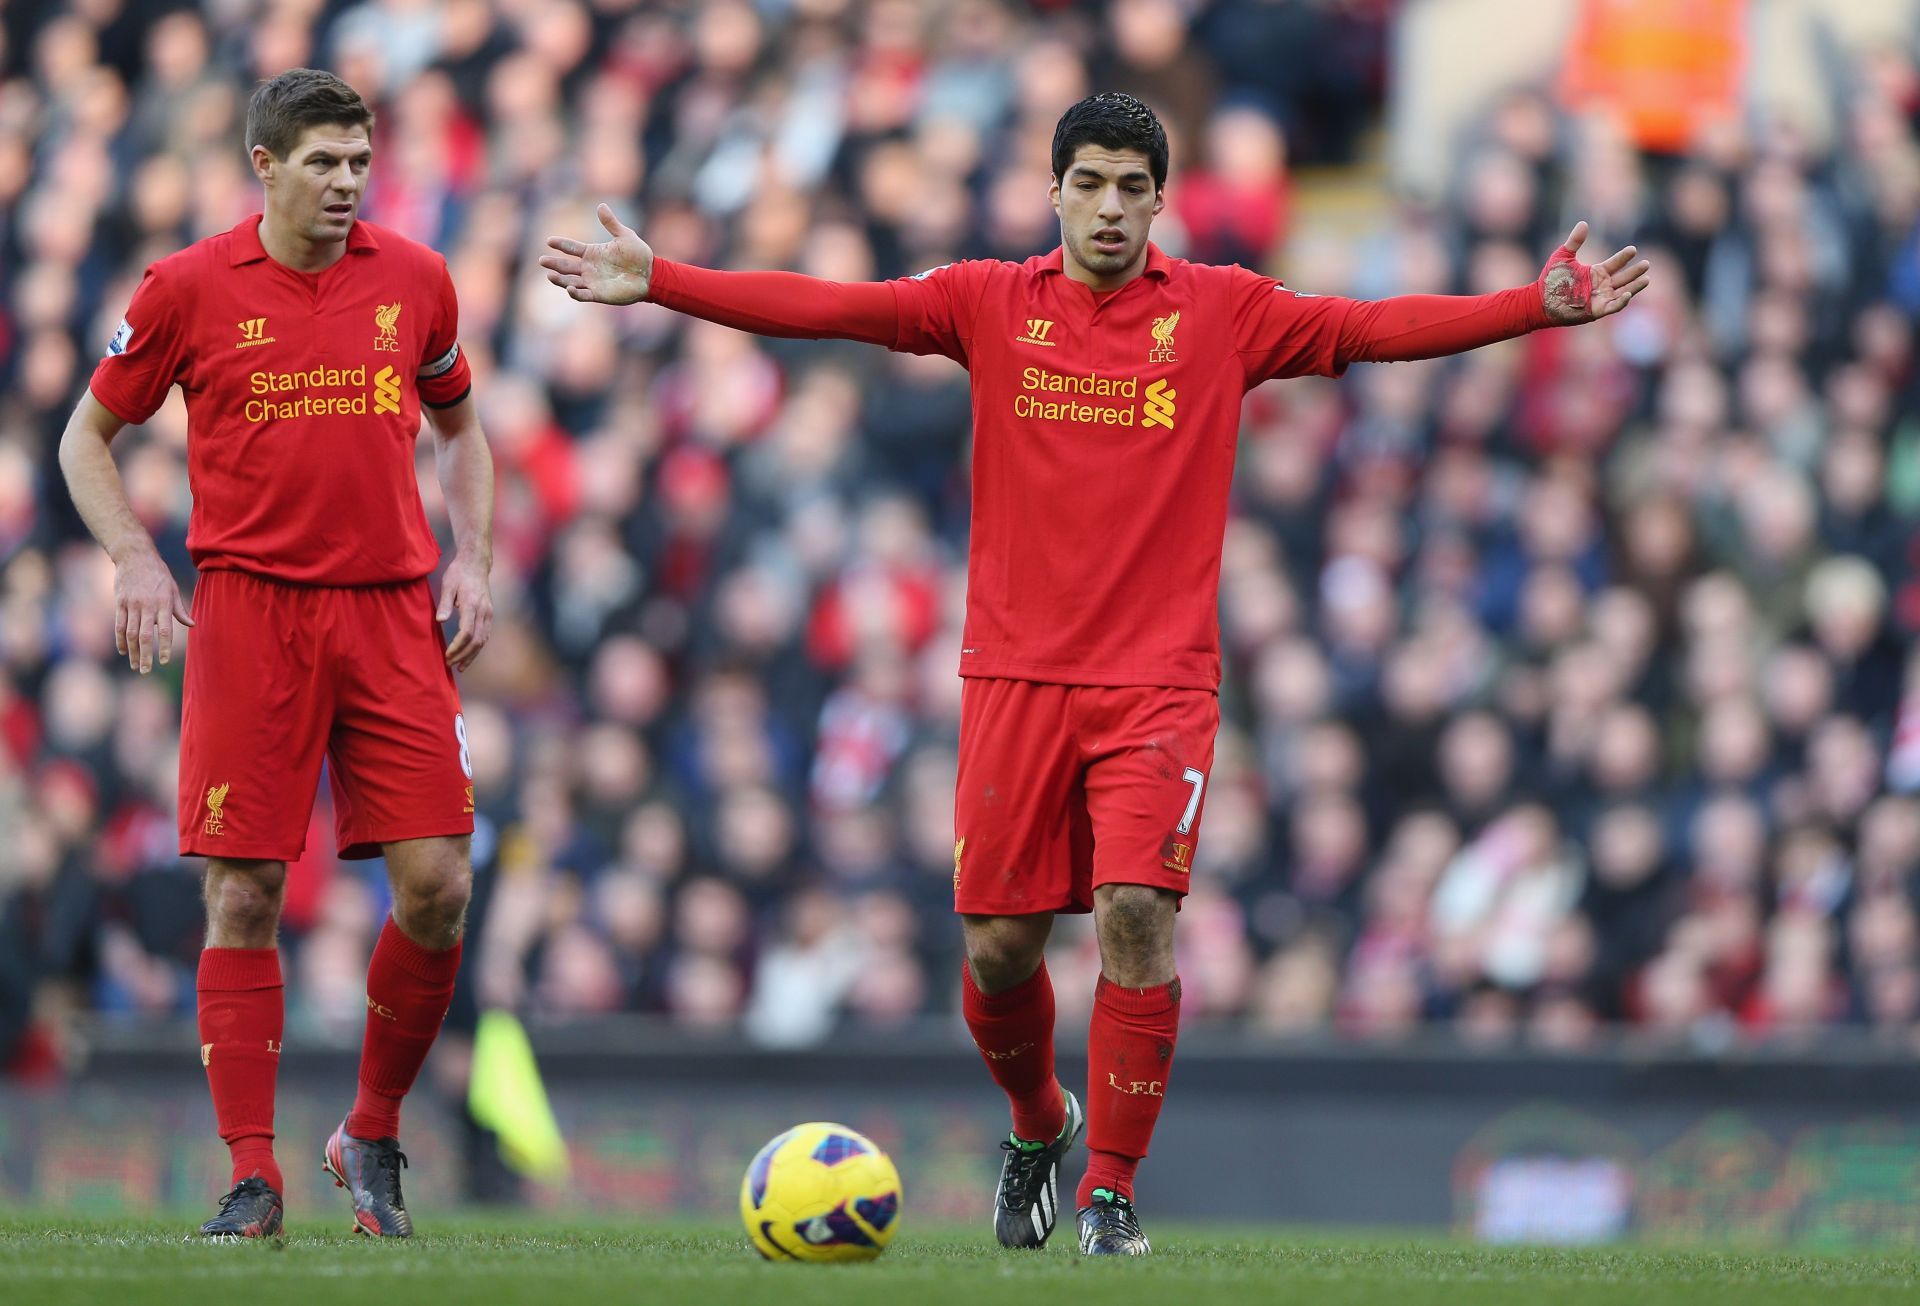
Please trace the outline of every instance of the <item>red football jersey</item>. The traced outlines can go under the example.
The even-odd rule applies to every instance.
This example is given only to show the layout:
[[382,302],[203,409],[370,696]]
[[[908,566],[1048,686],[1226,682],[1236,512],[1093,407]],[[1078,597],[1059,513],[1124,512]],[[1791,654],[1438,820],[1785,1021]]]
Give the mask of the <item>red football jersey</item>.
[[457,302],[444,259],[434,251],[386,228],[355,222],[343,258],[317,275],[296,271],[269,258],[259,238],[260,214],[227,232],[196,243],[150,266],[89,385],[95,399],[128,423],[146,422],[177,382],[187,403],[189,476],[194,499],[186,543],[200,570],[239,570],[293,583],[358,586],[418,579],[431,573],[439,552],[418,493],[414,460],[422,403],[446,408],[471,389],[470,369],[457,343]]
[[1145,273],[1117,291],[1100,294],[1063,273],[1061,250],[1025,262],[963,261],[894,283],[899,323],[894,349],[947,355],[970,369],[975,436],[968,602],[960,674],[1089,685],[1217,689],[1220,677],[1217,588],[1243,392],[1266,378],[1338,373],[1340,332],[1355,301],[1298,294],[1242,267],[1189,264],[1150,245]]

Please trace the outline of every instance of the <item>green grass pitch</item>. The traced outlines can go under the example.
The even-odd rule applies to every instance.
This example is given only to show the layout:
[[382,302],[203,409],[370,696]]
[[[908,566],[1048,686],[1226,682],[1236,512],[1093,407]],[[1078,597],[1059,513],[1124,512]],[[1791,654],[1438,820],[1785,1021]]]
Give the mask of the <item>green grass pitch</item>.
[[766,1302],[779,1306],[1092,1301],[1187,1306],[1253,1302],[1332,1306],[1581,1306],[1592,1303],[1836,1306],[1920,1300],[1920,1254],[1847,1256],[1634,1250],[1491,1249],[1427,1238],[1343,1237],[1314,1232],[1149,1226],[1157,1252],[1141,1262],[1083,1262],[1064,1227],[1044,1252],[1015,1254],[991,1246],[985,1229],[905,1229],[878,1263],[850,1266],[763,1264],[738,1231],[706,1225],[652,1226],[493,1216],[433,1218],[410,1244],[370,1244],[320,1220],[306,1220],[282,1246],[209,1246],[182,1239],[194,1219],[89,1220],[16,1211],[0,1216],[0,1301],[28,1306],[243,1303],[447,1306],[696,1303],[700,1306]]

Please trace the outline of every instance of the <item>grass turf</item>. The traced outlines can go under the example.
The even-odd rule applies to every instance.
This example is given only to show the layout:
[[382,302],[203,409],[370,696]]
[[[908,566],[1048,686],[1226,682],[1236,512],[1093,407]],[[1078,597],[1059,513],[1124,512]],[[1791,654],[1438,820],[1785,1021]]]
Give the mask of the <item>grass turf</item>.
[[1013,1254],[990,1245],[981,1230],[906,1228],[879,1262],[849,1267],[761,1263],[737,1230],[709,1227],[563,1222],[550,1218],[442,1217],[408,1244],[375,1244],[309,1221],[282,1245],[211,1246],[182,1239],[196,1219],[89,1220],[15,1212],[0,1217],[0,1301],[39,1305],[134,1306],[138,1303],[405,1303],[409,1306],[489,1306],[493,1303],[565,1304],[774,1302],[781,1306],[1059,1301],[1144,1300],[1183,1306],[1279,1301],[1328,1306],[1585,1306],[1589,1303],[1768,1305],[1817,1301],[1826,1306],[1915,1300],[1920,1294],[1920,1255],[1829,1255],[1637,1250],[1492,1249],[1438,1240],[1155,1226],[1156,1254],[1142,1262],[1085,1262],[1074,1252],[1069,1225],[1045,1252]]

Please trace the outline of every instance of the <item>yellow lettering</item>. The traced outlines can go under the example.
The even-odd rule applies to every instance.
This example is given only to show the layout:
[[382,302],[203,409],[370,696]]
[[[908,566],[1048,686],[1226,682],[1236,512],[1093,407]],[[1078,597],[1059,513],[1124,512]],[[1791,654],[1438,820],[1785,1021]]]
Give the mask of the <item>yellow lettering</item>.
[[1136,420],[1136,408],[1132,405],[1095,405],[1072,399],[1053,402],[1021,393],[1013,398],[1013,410],[1016,417],[1035,420],[1071,422],[1087,425],[1134,427]]
[[364,365],[350,369],[316,367],[308,370],[289,372],[255,372],[249,376],[249,387],[256,395],[299,390],[363,388],[367,383],[367,369]]
[[990,1049],[976,1043],[976,1047],[990,1060],[1001,1061],[1014,1059],[1032,1050],[1035,1044],[1031,1042],[1025,1042],[1005,1051],[998,1051]]
[[[253,396],[288,395],[284,400],[252,399],[242,407],[247,422],[264,423],[314,416],[341,415],[366,416],[369,407],[367,366],[349,368],[317,367],[301,371],[283,372],[255,371],[248,376],[248,387]],[[399,412],[399,380],[390,369],[383,369],[382,377],[376,378],[376,388],[384,387],[379,398],[393,400],[377,405],[380,412]],[[340,390],[347,393],[315,393]]]
[[1119,380],[1094,373],[1072,375],[1049,371],[1038,367],[1029,367],[1023,370],[1023,388],[1097,396],[1131,397],[1138,377]]
[[[1139,376],[1117,378],[1091,373],[1074,375],[1055,372],[1036,366],[1028,366],[1021,371],[1021,388],[1026,390],[1119,399],[1132,401],[1139,391]],[[1135,409],[1133,404],[1098,406],[1074,402],[1047,403],[1016,396],[1015,413],[1021,417],[1131,427],[1135,425]],[[1154,391],[1149,387],[1149,420],[1145,424],[1155,424]]]

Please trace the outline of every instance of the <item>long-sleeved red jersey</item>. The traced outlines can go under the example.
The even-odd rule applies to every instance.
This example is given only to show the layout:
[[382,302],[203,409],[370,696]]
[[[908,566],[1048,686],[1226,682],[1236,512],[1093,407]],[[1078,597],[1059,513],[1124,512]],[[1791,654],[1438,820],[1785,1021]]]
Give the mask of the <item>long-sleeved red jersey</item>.
[[970,371],[975,439],[968,607],[960,674],[1069,684],[1217,689],[1220,676],[1217,589],[1242,394],[1267,378],[1338,374],[1349,362],[1405,360],[1458,352],[1549,325],[1539,284],[1479,297],[1406,296],[1372,303],[1298,293],[1241,267],[1190,264],[1149,245],[1145,273],[1113,293],[1098,293],[1064,274],[1061,250],[1024,262],[968,261],[890,282],[844,285],[786,273],[723,273],[656,260],[649,298],[671,308],[769,336],[847,338],[954,358]]

